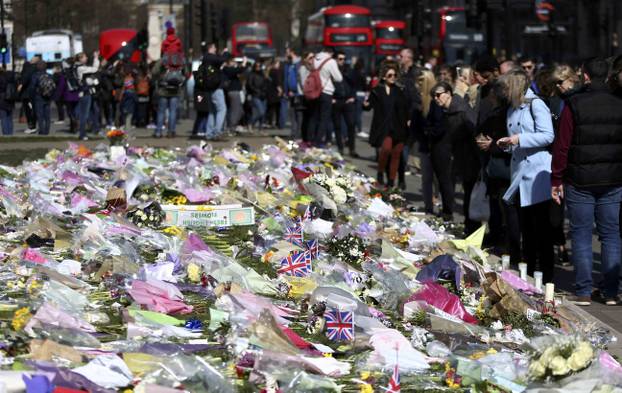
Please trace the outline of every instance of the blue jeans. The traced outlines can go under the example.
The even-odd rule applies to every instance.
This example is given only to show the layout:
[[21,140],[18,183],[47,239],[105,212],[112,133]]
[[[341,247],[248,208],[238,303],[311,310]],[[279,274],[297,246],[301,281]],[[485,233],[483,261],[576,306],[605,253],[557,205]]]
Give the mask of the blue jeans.
[[286,125],[288,116],[289,104],[289,99],[286,97],[281,97],[280,104],[280,109],[279,113],[278,126],[280,129],[284,129]]
[[79,99],[77,109],[77,114],[79,122],[79,137],[81,138],[86,137],[86,127],[89,117],[91,106],[92,98],[90,94],[85,94]]
[[602,292],[606,298],[615,297],[618,293],[620,262],[622,255],[622,243],[620,238],[619,215],[622,198],[622,187],[611,187],[577,188],[570,185],[565,185],[565,198],[570,220],[570,233],[572,249],[572,259],[575,270],[577,296],[590,296],[592,291],[592,266],[593,262],[592,245],[592,233],[595,220],[598,237],[602,243],[601,260],[601,271],[604,281]]
[[134,121],[134,115],[136,108],[137,95],[133,92],[126,91],[123,96],[121,100],[121,118],[120,120],[121,126],[126,126],[126,118],[130,115]]
[[262,99],[254,97],[252,99],[252,113],[249,125],[254,126],[258,121],[261,128],[263,124],[264,119],[267,109],[267,104],[265,99]]
[[2,127],[2,131],[3,135],[12,135],[13,133],[13,125],[12,110],[0,110],[0,122]]
[[219,136],[223,131],[223,129],[227,111],[226,103],[223,90],[221,89],[217,89],[210,94],[211,102],[213,106],[213,111],[210,111],[207,120],[206,138],[213,138]]
[[51,114],[51,109],[50,100],[46,100],[36,96],[34,101],[35,107],[35,111],[37,119],[38,127],[38,133],[41,135],[48,135],[50,130]]
[[173,135],[175,134],[177,115],[177,110],[179,101],[179,97],[175,96],[176,97],[160,97],[158,103],[157,121],[155,135],[157,136],[161,136],[164,123],[165,116],[167,109],[169,113],[168,122],[168,134]]

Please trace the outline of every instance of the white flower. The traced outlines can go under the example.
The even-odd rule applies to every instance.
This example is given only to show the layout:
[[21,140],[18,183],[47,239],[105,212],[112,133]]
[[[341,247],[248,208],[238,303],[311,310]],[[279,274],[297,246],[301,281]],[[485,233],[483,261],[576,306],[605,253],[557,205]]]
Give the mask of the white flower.
[[347,196],[346,192],[340,187],[336,186],[330,189],[331,194],[335,203],[340,204],[344,204],[347,200]]
[[534,361],[530,364],[529,369],[529,373],[535,378],[539,378],[543,377],[546,373],[546,367],[538,360],[539,361]]
[[540,360],[544,365],[550,367],[549,365],[552,359],[556,357],[558,354],[558,348],[553,346],[551,347],[546,348],[542,355],[541,354]]
[[589,343],[583,341],[578,344],[574,351],[568,359],[567,363],[570,369],[574,371],[578,371],[586,367],[591,361],[594,355],[592,347]]
[[550,361],[549,366],[550,370],[551,369],[553,375],[558,376],[562,376],[568,374],[570,371],[567,360],[561,356],[556,356]]
[[499,319],[491,324],[491,328],[494,330],[502,330],[504,328],[503,324]]

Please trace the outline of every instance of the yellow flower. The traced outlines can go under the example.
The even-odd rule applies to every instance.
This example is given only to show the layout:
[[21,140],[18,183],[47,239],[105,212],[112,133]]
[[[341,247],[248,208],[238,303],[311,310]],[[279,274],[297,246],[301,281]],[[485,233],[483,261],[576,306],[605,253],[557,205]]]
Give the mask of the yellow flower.
[[578,371],[586,367],[590,362],[594,356],[594,352],[592,347],[589,343],[585,342],[580,342],[575,349],[575,350],[568,359],[567,363],[569,368],[574,371]]
[[29,307],[24,307],[15,311],[13,319],[11,323],[12,326],[15,331],[20,331],[28,322],[32,316],[29,311]]
[[190,263],[187,267],[187,273],[188,277],[191,282],[199,282],[201,278],[201,268],[195,264],[194,263]]
[[553,358],[549,364],[549,366],[551,369],[553,375],[558,376],[562,376],[568,374],[570,371],[570,369],[566,360],[566,359],[561,356],[557,356]]
[[164,228],[163,231],[164,233],[179,237],[182,235],[183,231],[182,229],[176,226],[169,226],[171,227]]
[[374,392],[373,388],[371,384],[364,383],[359,385],[360,389],[360,393],[372,393]]
[[265,254],[263,255],[262,259],[264,263],[269,263],[272,258],[274,254],[274,252],[270,250]]
[[546,367],[542,364],[540,360],[536,361],[534,361],[530,364],[529,369],[529,373],[535,378],[539,378],[543,377],[546,373]]

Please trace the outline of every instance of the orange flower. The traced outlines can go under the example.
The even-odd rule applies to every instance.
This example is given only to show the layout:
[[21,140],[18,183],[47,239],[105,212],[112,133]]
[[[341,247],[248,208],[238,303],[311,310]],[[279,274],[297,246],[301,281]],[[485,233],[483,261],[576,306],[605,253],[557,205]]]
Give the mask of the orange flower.
[[84,145],[80,145],[77,150],[77,155],[80,157],[88,157],[92,155],[92,151],[85,146]]
[[106,135],[108,139],[109,138],[119,138],[125,136],[125,132],[122,130],[117,129],[113,129],[113,130],[108,131]]

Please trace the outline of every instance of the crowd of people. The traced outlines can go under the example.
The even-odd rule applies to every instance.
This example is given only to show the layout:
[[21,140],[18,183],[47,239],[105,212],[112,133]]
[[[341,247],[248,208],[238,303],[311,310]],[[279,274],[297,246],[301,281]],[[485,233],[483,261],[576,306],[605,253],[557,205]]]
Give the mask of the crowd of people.
[[[482,57],[472,65],[444,65],[438,68],[413,65],[413,52],[406,48],[396,60],[386,60],[380,69],[380,81],[363,105],[374,109],[369,142],[378,150],[378,182],[393,187],[396,176],[400,184],[413,147],[417,147],[422,177],[422,193],[426,213],[434,214],[434,188],[438,189],[442,200],[440,215],[449,221],[453,218],[457,182],[461,184],[465,235],[471,234],[486,220],[490,226],[484,244],[499,254],[509,254],[512,263],[527,262],[528,273],[542,272],[544,282],[553,282],[555,260],[563,264],[569,261],[564,228],[566,213],[570,224],[571,255],[576,277],[574,302],[579,305],[589,305],[593,296],[593,271],[592,234],[594,223],[602,246],[601,270],[603,279],[596,294],[606,305],[618,305],[618,288],[621,258],[620,207],[622,200],[622,113],[622,56],[614,59],[590,58],[579,65],[563,64],[543,65],[528,57],[500,62],[493,57]],[[388,165],[388,180],[383,179]]]
[[[83,139],[106,128],[121,127],[128,131],[135,127],[152,127],[154,137],[175,137],[180,98],[188,80],[192,76],[195,119],[190,136],[215,141],[224,139],[227,133],[254,134],[271,127],[291,130],[291,138],[313,147],[335,146],[344,155],[357,158],[356,138],[366,138],[376,152],[378,184],[397,191],[406,189],[405,175],[410,171],[421,171],[424,212],[453,221],[457,189],[461,189],[465,236],[477,230],[484,220],[490,225],[484,244],[499,254],[509,254],[512,263],[526,261],[529,273],[540,270],[546,283],[553,280],[554,262],[569,263],[563,222],[567,212],[576,278],[576,304],[589,305],[592,293],[592,228],[595,224],[602,246],[602,271],[604,278],[599,295],[608,304],[618,304],[618,281],[622,248],[619,225],[622,189],[622,56],[615,59],[590,58],[581,64],[540,64],[533,58],[499,60],[485,55],[472,64],[438,65],[433,62],[417,63],[413,51],[408,48],[378,65],[376,75],[369,75],[364,60],[348,58],[345,53],[327,48],[317,53],[287,49],[285,59],[256,60],[233,57],[213,44],[207,46],[197,70],[190,71],[174,29],[168,29],[160,60],[147,64],[100,60],[96,51],[90,60],[84,52],[55,66],[51,74],[46,63],[36,56],[24,65],[19,77],[8,71],[0,72],[0,122],[4,136],[13,134],[13,109],[18,102],[28,125],[27,133],[49,134],[51,102],[56,102],[59,123],[68,118],[71,132]],[[370,128],[363,127],[362,111],[373,111]]]

